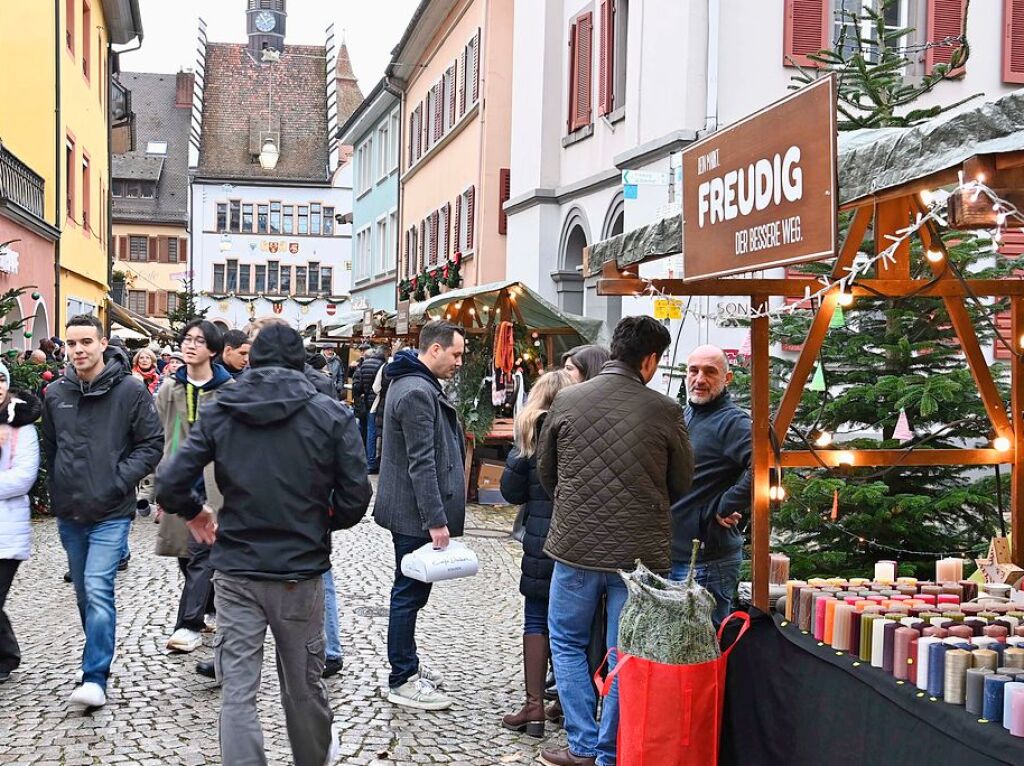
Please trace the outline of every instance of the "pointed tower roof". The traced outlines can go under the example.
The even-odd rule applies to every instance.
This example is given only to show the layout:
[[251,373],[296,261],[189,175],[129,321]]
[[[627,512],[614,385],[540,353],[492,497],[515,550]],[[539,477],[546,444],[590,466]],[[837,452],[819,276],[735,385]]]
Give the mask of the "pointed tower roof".
[[353,70],[347,46],[343,38],[337,55],[336,73],[338,125],[343,125],[363,101],[363,95],[359,87],[357,78]]

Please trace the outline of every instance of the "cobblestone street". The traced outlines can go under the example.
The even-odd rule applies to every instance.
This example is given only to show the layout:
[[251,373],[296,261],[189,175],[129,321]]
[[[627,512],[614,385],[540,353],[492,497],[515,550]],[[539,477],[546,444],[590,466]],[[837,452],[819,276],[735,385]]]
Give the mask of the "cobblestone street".
[[[0,689],[0,764],[184,764],[188,766],[220,763],[217,736],[218,691],[193,671],[195,660],[211,656],[212,634],[205,635],[205,647],[191,655],[172,655],[163,647],[173,625],[181,581],[175,560],[152,554],[157,526],[149,519],[137,519],[131,532],[132,562],[118,578],[118,644],[107,707],[87,716],[67,704],[81,650],[81,634],[71,586],[61,581],[67,563],[52,519],[34,525],[34,557],[18,571],[7,607],[22,646],[23,664]],[[342,736],[342,764],[523,764],[533,762],[539,742],[501,729],[498,719],[521,701],[521,598],[518,592],[518,545],[507,539],[513,516],[507,509],[477,509],[467,521],[467,543],[479,554],[481,571],[476,578],[437,585],[417,628],[421,657],[445,674],[446,686],[457,700],[452,709],[436,714],[392,707],[381,695],[387,676],[385,641],[393,556],[388,535],[368,518],[353,530],[335,534],[333,559],[345,656],[345,672],[326,681]],[[260,702],[269,763],[291,764],[271,646],[268,640]]]

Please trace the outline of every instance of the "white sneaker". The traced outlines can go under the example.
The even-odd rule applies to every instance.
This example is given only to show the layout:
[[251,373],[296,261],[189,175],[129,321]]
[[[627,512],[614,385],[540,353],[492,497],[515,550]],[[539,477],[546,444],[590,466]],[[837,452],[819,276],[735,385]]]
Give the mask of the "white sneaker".
[[422,679],[428,682],[437,689],[443,688],[444,684],[444,679],[441,673],[426,666],[421,663],[417,673],[410,680],[414,681],[420,679]]
[[84,674],[82,670],[78,669],[75,675],[75,681],[76,685],[81,685],[83,681]]
[[200,633],[186,628],[180,628],[172,634],[167,643],[166,647],[171,650],[183,653],[189,653],[202,646],[202,637]]
[[203,632],[212,633],[216,632],[217,628],[217,619],[215,614],[206,614],[204,617],[204,628]]
[[72,704],[81,705],[91,708],[106,706],[106,697],[105,692],[102,687],[95,683],[91,682],[80,684],[70,696],[69,701]]
[[443,710],[449,708],[452,704],[452,699],[436,689],[434,685],[423,678],[411,678],[410,680],[398,687],[390,689],[386,699],[390,702],[401,706],[424,710]]
[[336,725],[332,724],[331,729],[331,741],[326,760],[324,766],[330,766],[340,759],[340,741]]

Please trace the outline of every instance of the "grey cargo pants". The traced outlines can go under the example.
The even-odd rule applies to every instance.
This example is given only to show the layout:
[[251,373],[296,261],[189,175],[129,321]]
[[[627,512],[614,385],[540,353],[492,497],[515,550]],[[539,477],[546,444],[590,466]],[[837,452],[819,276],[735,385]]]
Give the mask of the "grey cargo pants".
[[219,730],[223,766],[263,766],[267,764],[257,706],[266,630],[268,625],[275,639],[277,650],[276,661],[287,728],[295,766],[324,766],[331,742],[332,713],[322,676],[325,660],[324,622],[324,589],[321,577],[300,581],[269,581],[237,577],[215,572],[214,577],[218,628],[214,644],[216,676],[222,685],[222,705]]

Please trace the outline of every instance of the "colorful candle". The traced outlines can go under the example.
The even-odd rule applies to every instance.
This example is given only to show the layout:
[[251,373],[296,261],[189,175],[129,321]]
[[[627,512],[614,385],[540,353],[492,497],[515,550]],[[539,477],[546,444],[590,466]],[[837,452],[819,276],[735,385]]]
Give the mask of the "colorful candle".
[[894,631],[894,651],[892,669],[894,677],[898,680],[908,680],[910,673],[909,663],[911,642],[919,638],[919,632],[911,628],[899,627]]
[[830,598],[825,600],[823,635],[818,639],[831,646],[833,640],[835,606],[841,602],[834,598]]
[[1008,631],[1006,627],[1001,625],[996,625],[986,625],[983,629],[983,633],[985,636],[994,637],[1002,643],[1005,643],[1008,635]]
[[928,662],[927,691],[932,697],[942,697],[944,688],[945,656],[949,648],[946,644],[939,642],[929,645],[928,650],[929,658]]
[[854,609],[852,605],[844,603],[837,603],[834,609],[834,615],[833,628],[831,638],[831,645],[835,650],[845,652],[850,650],[850,625],[851,615]]
[[883,627],[883,670],[888,673],[893,673],[895,660],[895,635],[900,626],[898,621],[893,620]]
[[[1024,737],[1024,692],[1018,691],[1011,696],[1009,715],[1011,719],[1010,734],[1016,737]],[[1008,714],[1004,705],[1004,715]]]
[[876,562],[874,569],[874,581],[881,583],[886,583],[890,584],[896,581],[896,572],[897,566],[896,562],[887,560]]
[[970,667],[971,659],[971,652],[961,649],[950,649],[945,656],[945,667],[943,685],[943,698],[946,703],[961,705],[965,703],[966,671]]
[[936,561],[936,572],[935,581],[939,583],[959,582],[963,577],[963,559],[959,558],[946,558]]
[[1012,697],[1018,693],[1024,692],[1024,683],[1017,681],[1013,681],[1006,683],[1003,687],[1003,715],[1002,719],[1004,728],[1010,731],[1012,723]]
[[884,663],[885,655],[884,649],[885,645],[885,627],[888,625],[895,625],[895,622],[886,618],[876,619],[872,624],[872,636],[871,663],[873,667],[882,668]]
[[929,670],[930,646],[942,641],[934,636],[922,636],[918,641],[917,670],[917,677],[916,684],[918,689],[922,691],[926,691]]
[[873,624],[876,620],[883,619],[881,615],[873,612],[864,612],[861,618],[861,631],[859,649],[859,657],[861,661],[867,662],[871,662],[872,658],[873,634]]
[[1003,711],[1003,689],[1004,685],[1011,682],[1011,678],[1005,675],[997,674],[992,674],[985,677],[984,688],[983,717],[991,722],[1001,722]]
[[965,703],[967,712],[973,715],[979,716],[983,713],[984,687],[984,681],[985,677],[994,673],[992,669],[985,667],[975,667],[966,670],[966,692]]

